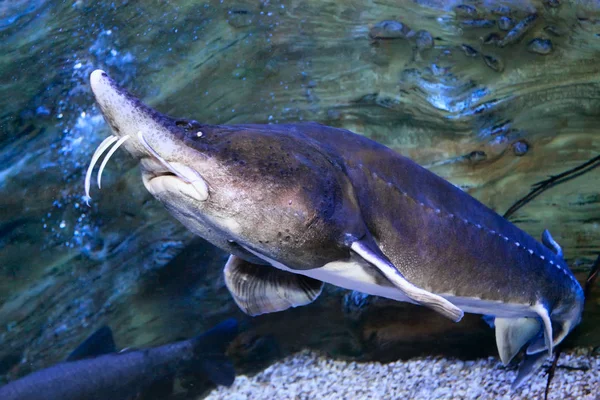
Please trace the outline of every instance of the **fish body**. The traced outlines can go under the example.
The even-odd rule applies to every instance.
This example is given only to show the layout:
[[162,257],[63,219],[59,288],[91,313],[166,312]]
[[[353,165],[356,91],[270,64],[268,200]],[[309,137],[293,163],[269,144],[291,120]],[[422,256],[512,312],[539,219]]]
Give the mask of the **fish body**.
[[[581,288],[563,259],[547,247],[460,189],[410,160],[371,140],[344,130],[308,124],[296,129],[310,138],[318,141],[323,149],[327,149],[330,158],[338,157],[355,189],[362,217],[369,231],[377,240],[379,247],[408,280],[423,288],[442,295],[468,312],[485,313],[490,304],[478,306],[477,301],[502,304],[493,315],[510,316],[514,313],[521,314],[523,306],[532,307],[541,301],[548,307],[561,310],[575,304],[572,315],[560,316],[568,321],[577,320],[583,300]],[[281,130],[293,131],[294,127],[285,127]]]
[[427,306],[458,322],[465,311],[494,317],[498,348],[503,362],[509,362],[522,347],[531,355],[551,351],[580,321],[584,293],[562,258],[562,251],[548,233],[542,244],[457,187],[379,143],[346,130],[313,123],[273,125],[209,125],[190,120],[175,120],[149,108],[117,85],[101,70],[91,74],[91,87],[104,116],[115,135],[113,141],[120,137],[126,150],[140,160],[143,184],[188,229],[232,254],[224,269],[225,282],[238,306],[248,314],[255,315],[307,304],[317,298],[324,282],[370,294]]
[[77,352],[77,360],[63,362],[42,370],[34,372],[22,378],[0,387],[0,400],[120,400],[133,399],[150,391],[169,385],[177,374],[185,370],[206,373],[215,383],[229,385],[233,382],[234,374],[232,366],[224,357],[222,350],[223,344],[237,332],[237,326],[234,320],[229,320],[218,325],[209,332],[192,339],[145,350],[126,351],[119,353],[105,354],[90,358],[84,358],[83,352]]

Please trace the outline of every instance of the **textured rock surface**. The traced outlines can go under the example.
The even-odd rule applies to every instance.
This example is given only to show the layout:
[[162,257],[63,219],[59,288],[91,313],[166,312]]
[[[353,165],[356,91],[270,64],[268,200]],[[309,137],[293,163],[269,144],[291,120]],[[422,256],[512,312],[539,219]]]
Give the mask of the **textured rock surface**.
[[[254,368],[257,355],[267,360],[309,346],[335,355],[390,360],[430,350],[468,357],[493,353],[493,332],[474,315],[456,326],[421,308],[379,299],[348,299],[345,292],[332,288],[312,306],[249,320],[240,315],[225,289],[219,272],[226,256],[196,239],[171,218],[144,190],[134,161],[117,153],[105,172],[103,191],[94,190],[91,209],[83,204],[83,175],[94,148],[108,134],[88,89],[88,74],[101,67],[153,106],[166,113],[213,123],[318,121],[364,134],[389,146],[448,179],[500,213],[528,192],[532,184],[581,164],[600,153],[600,40],[600,7],[589,1],[560,2],[556,8],[543,1],[494,1],[465,3],[454,1],[336,1],[138,2],[52,1],[38,0],[0,3],[0,161],[0,375],[16,376],[59,360],[96,327],[106,322],[113,327],[119,347],[153,345],[193,335],[229,315],[240,317],[248,329],[233,347],[239,364]],[[536,238],[547,227],[564,249],[568,261],[582,282],[600,246],[600,167],[543,193],[510,218]],[[597,287],[577,333],[569,337],[568,345],[600,346],[600,298]]]

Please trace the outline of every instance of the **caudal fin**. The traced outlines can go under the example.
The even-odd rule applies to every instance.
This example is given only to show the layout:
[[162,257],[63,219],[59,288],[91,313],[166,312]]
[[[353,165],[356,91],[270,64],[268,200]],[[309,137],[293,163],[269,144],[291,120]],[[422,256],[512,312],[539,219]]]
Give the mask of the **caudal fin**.
[[233,382],[235,378],[235,371],[233,365],[229,359],[225,356],[225,352],[230,342],[237,336],[238,330],[238,325],[236,320],[232,318],[224,321],[203,334],[194,339],[195,351],[194,361],[190,366],[190,370],[196,373],[201,373],[217,385],[230,386]]
[[514,390],[521,386],[524,383],[534,374],[539,370],[544,363],[548,357],[547,353],[543,352],[539,352],[539,353],[531,355],[526,354],[523,360],[519,366],[518,373],[516,378],[512,385],[512,389]]

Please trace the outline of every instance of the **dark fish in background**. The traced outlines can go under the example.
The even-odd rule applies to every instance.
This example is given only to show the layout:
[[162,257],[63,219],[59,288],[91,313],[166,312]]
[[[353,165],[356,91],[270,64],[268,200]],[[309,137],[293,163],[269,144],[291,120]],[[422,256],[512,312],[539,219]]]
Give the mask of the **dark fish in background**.
[[234,382],[235,374],[232,363],[225,356],[225,349],[237,334],[237,322],[233,319],[228,319],[203,334],[191,339],[154,348],[106,354],[107,351],[114,351],[115,346],[110,327],[101,327],[68,356],[67,361],[33,373],[0,388],[0,399],[5,400],[113,400],[142,399],[151,396],[155,398],[167,398],[172,392],[174,379],[178,374],[193,373],[201,373],[217,385],[229,386]]

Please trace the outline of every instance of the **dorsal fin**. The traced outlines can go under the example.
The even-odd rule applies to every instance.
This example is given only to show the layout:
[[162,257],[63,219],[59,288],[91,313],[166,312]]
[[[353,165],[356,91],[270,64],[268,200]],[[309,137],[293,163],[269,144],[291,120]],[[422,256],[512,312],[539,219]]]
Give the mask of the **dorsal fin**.
[[93,333],[86,339],[74,350],[69,355],[66,359],[66,361],[75,361],[88,358],[92,358],[97,356],[116,352],[116,346],[113,337],[112,330],[106,325],[100,328]]
[[542,242],[545,246],[556,254],[559,258],[563,258],[563,252],[561,247],[553,238],[550,233],[547,229],[545,229],[542,234]]

